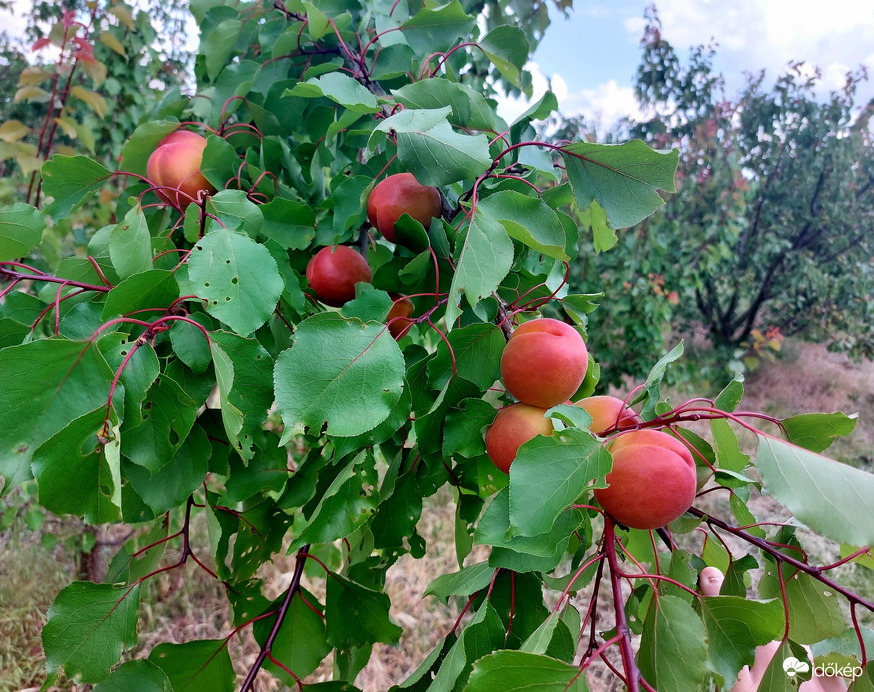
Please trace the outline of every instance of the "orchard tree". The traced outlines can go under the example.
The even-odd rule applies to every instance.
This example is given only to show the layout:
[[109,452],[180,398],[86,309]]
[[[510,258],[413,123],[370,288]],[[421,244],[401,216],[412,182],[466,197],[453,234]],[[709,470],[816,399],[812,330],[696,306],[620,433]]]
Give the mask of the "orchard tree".
[[[745,352],[750,356],[769,329],[777,338],[795,334],[856,356],[874,359],[874,147],[870,127],[874,104],[856,104],[856,88],[867,76],[864,68],[847,74],[845,86],[823,99],[819,70],[796,62],[768,88],[763,72],[749,76],[741,92],[730,101],[724,94],[722,76],[713,70],[713,47],[697,47],[684,63],[661,33],[657,14],[650,9],[634,91],[643,109],[652,115],[648,120],[628,124],[630,133],[657,148],[679,148],[678,193],[661,212],[618,241],[624,250],[593,259],[581,281],[584,286],[596,285],[604,275],[629,284],[628,298],[613,311],[595,317],[596,324],[606,326],[598,342],[609,339],[631,346],[660,343],[662,336],[657,318],[644,325],[638,315],[672,316],[677,330],[687,332],[702,324],[721,359]],[[618,367],[638,377],[646,365],[637,359]],[[622,354],[614,354],[616,364],[625,363]]]
[[[160,102],[129,134],[118,166],[82,155],[53,154],[39,169],[38,196],[0,209],[0,372],[0,467],[6,495],[20,483],[35,483],[44,509],[97,524],[125,523],[134,529],[101,583],[74,581],[56,596],[43,631],[48,687],[64,675],[104,690],[233,691],[238,681],[226,644],[249,630],[262,648],[239,684],[247,692],[262,674],[299,689],[351,691],[376,642],[397,643],[403,630],[391,619],[385,572],[405,553],[420,559],[429,548],[416,529],[427,498],[448,484],[455,497],[457,571],[437,576],[425,594],[460,605],[458,619],[416,670],[392,690],[584,691],[588,667],[603,658],[630,690],[728,689],[759,648],[775,642],[778,654],[764,673],[771,690],[810,675],[806,645],[815,645],[813,664],[841,666],[856,692],[874,686],[874,665],[869,663],[871,602],[837,581],[832,570],[872,564],[874,477],[821,454],[856,421],[843,413],[801,415],[782,420],[740,408],[742,381],[732,380],[718,397],[671,405],[661,399],[662,377],[683,351],[649,352],[650,372],[623,400],[592,397],[601,372],[586,328],[594,297],[567,290],[582,235],[567,206],[584,210],[599,243],[651,216],[673,190],[678,151],[656,152],[637,140],[618,145],[538,142],[532,125],[554,113],[557,99],[549,93],[511,124],[496,114],[496,90],[526,92],[530,80],[523,67],[549,21],[546,5],[521,2],[231,2],[200,0],[190,4],[201,33],[193,98]],[[157,574],[200,569],[225,586],[233,625],[224,639],[158,644],[143,660],[126,660],[125,650],[137,645],[139,601]],[[284,548],[297,557],[288,589],[271,601],[256,575]],[[793,513],[792,524],[760,524],[746,505],[754,488],[763,488]],[[840,544],[843,559],[824,566],[809,561],[798,524]],[[697,588],[698,572],[708,566],[726,573],[718,595]],[[333,652],[333,681],[314,685],[302,682]],[[303,585],[306,564],[323,568],[323,598]],[[86,42],[111,6],[95,5],[79,36]],[[199,541],[190,529],[199,514],[209,526],[209,540]],[[701,495],[722,497],[727,516],[717,517]],[[738,432],[759,442],[754,459],[741,450]],[[595,608],[600,592],[610,594],[612,618]],[[711,425],[711,442],[687,427],[702,421]],[[474,544],[490,547],[485,561],[470,563]],[[115,200],[100,193],[117,183],[125,187]],[[790,678],[781,663],[798,658]]]

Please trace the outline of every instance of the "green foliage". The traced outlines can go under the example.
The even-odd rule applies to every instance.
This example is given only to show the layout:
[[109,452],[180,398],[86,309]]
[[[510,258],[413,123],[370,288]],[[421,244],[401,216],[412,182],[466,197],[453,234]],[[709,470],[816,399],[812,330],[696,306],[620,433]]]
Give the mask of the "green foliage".
[[[556,433],[524,442],[507,476],[490,462],[482,436],[509,395],[500,388],[502,350],[515,325],[542,312],[560,313],[596,345],[599,293],[570,293],[567,276],[590,259],[577,219],[595,228],[593,246],[624,257],[632,232],[616,232],[658,213],[673,185],[679,152],[653,150],[638,140],[619,145],[576,142],[557,146],[535,140],[533,123],[551,115],[557,102],[550,93],[513,124],[496,113],[496,87],[525,92],[531,81],[523,67],[549,21],[545,5],[513,0],[426,5],[383,1],[217,3],[203,0],[190,3],[201,32],[195,97],[182,100],[172,88],[158,105],[85,90],[57,118],[116,118],[86,155],[43,147],[29,202],[0,208],[0,419],[0,468],[6,493],[20,484],[34,485],[42,508],[94,524],[127,523],[132,533],[113,559],[107,583],[74,582],[58,594],[43,632],[50,686],[62,674],[105,690],[249,690],[262,669],[292,687],[334,653],[333,680],[306,688],[350,691],[377,642],[396,646],[404,631],[392,618],[385,573],[405,554],[419,559],[430,548],[416,530],[426,498],[448,483],[455,489],[457,572],[436,576],[426,594],[468,611],[397,690],[583,690],[594,653],[619,646],[625,674],[666,692],[727,685],[757,646],[779,636],[788,611],[793,642],[850,650],[855,633],[836,604],[839,596],[861,611],[866,603],[793,553],[797,540],[784,529],[737,528],[694,508],[659,535],[617,527],[594,503],[592,489],[606,487],[612,461],[604,438],[592,435],[585,410],[562,403],[546,412]],[[840,543],[849,561],[871,559],[853,546],[872,542],[871,476],[820,455],[854,423],[842,413],[773,420],[754,460],[742,450],[738,433],[763,419],[737,409],[744,389],[736,379],[716,398],[673,407],[662,400],[662,384],[684,349],[680,344],[665,355],[653,347],[626,357],[647,375],[634,400],[642,427],[672,427],[692,444],[742,525],[757,523],[746,502],[755,479],[811,529]],[[187,566],[223,583],[232,613],[229,638],[158,643],[144,660],[126,661],[136,643],[140,592],[155,576]],[[209,134],[199,168],[216,189],[181,212],[161,199],[144,176],[153,147],[179,126]],[[366,207],[374,181],[400,171],[439,188],[443,212],[426,227],[406,213],[398,220],[395,244],[370,229]],[[339,310],[321,305],[307,280],[308,261],[322,248],[340,243],[365,256],[374,276]],[[108,74],[150,41],[146,19],[117,3],[92,8]],[[297,555],[288,589],[271,602],[256,577],[283,547]],[[585,619],[567,600],[592,583],[596,592],[611,580],[614,624],[601,623],[594,599]],[[227,641],[248,627],[262,650],[239,685]],[[694,569],[716,563],[728,572],[724,596],[697,598]],[[401,296],[411,296],[410,330],[394,339],[386,320]],[[599,381],[601,352],[593,346],[588,373],[576,398],[591,393]],[[708,537],[698,556],[677,546],[698,524]],[[713,534],[732,533],[751,549],[735,556]],[[128,71],[133,84],[151,74],[149,56]],[[474,565],[464,563],[474,544],[489,546],[489,557]],[[711,419],[710,439],[678,426]],[[197,517],[207,524],[208,540],[194,541],[190,526]],[[767,573],[749,595],[744,580],[759,565]],[[302,583],[323,578],[324,603]],[[627,599],[618,585],[624,578],[634,585]],[[79,26],[68,11],[57,26]],[[624,293],[611,283],[605,303]]]

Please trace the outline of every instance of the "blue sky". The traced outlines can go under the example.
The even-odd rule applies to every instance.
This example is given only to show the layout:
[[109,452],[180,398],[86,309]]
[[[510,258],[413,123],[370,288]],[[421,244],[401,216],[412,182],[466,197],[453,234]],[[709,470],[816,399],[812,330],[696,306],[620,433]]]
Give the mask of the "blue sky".
[[[716,65],[726,78],[728,96],[733,96],[743,82],[745,72],[766,69],[766,84],[770,84],[791,60],[804,60],[821,68],[823,75],[822,95],[842,85],[846,72],[864,63],[871,71],[874,80],[874,0],[744,0],[657,0],[664,36],[685,58],[689,48],[712,39],[718,43]],[[567,20],[554,11],[553,22],[532,60],[537,99],[550,78],[563,113],[582,113],[600,120],[606,125],[635,110],[631,84],[640,55],[639,43],[644,24],[645,0],[576,0],[574,9]],[[859,88],[859,104],[874,97],[874,82],[868,81]],[[524,110],[523,104],[504,104],[503,112],[509,115]]]

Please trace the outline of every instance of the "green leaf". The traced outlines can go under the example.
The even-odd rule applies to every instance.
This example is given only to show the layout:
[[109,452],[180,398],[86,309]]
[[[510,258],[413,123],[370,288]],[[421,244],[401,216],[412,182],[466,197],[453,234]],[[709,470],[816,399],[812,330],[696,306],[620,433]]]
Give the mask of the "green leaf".
[[348,464],[325,491],[307,524],[301,529],[295,528],[300,531],[288,550],[292,551],[308,543],[326,543],[348,536],[368,520],[376,510],[379,499],[376,489],[378,482],[373,453],[365,451]]
[[440,601],[447,605],[450,597],[455,596],[469,596],[488,586],[494,575],[495,569],[486,562],[476,564],[466,567],[456,572],[444,574],[432,581],[423,594],[423,596],[433,595]]
[[613,229],[609,226],[606,212],[597,201],[592,201],[591,205],[585,210],[580,212],[580,220],[583,225],[587,225],[591,228],[593,235],[593,244],[596,252],[604,252],[611,249],[618,241],[618,237]]
[[518,27],[507,25],[500,25],[491,30],[478,44],[490,61],[497,67],[501,74],[518,88],[522,88],[521,74],[530,52],[529,44],[522,30]]
[[152,269],[152,258],[151,237],[145,218],[138,203],[130,209],[123,220],[114,227],[109,238],[109,252],[114,268],[121,279]]
[[411,172],[422,185],[433,186],[447,185],[461,180],[474,178],[488,168],[491,162],[486,134],[469,135],[456,132],[448,122],[444,121],[427,130],[416,132],[398,132],[397,139],[398,159],[405,170]]
[[133,462],[147,469],[154,475],[170,462],[188,435],[194,423],[197,413],[197,406],[191,397],[183,391],[177,383],[165,375],[160,375],[150,389],[138,420],[134,417],[127,418],[122,429],[122,453]]
[[[303,601],[302,593],[298,592],[293,598],[272,647],[272,655],[300,678],[310,675],[332,649],[326,640],[324,620]],[[263,646],[276,619],[271,617],[258,620],[253,626],[253,634],[259,645]],[[264,667],[289,686],[295,686],[295,680],[280,668],[268,660]],[[277,599],[267,610],[277,610],[282,599]],[[307,601],[312,605],[316,599],[310,594],[306,594]]]
[[390,600],[386,594],[370,589],[336,573],[331,573],[328,577],[325,609],[327,642],[333,647],[342,650],[377,642],[389,644],[397,643],[403,631],[389,617]]
[[107,677],[111,667],[118,662],[124,649],[133,647],[137,641],[136,627],[139,604],[139,589],[137,585],[131,587],[85,582],[73,582],[60,592],[49,609],[47,622],[42,631],[42,642],[46,657],[46,669],[50,675],[63,668],[67,677],[81,676],[83,682],[97,682]]
[[167,135],[179,128],[179,122],[175,120],[158,120],[144,123],[138,126],[122,148],[122,160],[120,166],[122,170],[146,176],[148,158]]
[[479,210],[498,220],[504,227],[508,235],[534,250],[561,261],[566,261],[570,259],[565,251],[567,237],[556,213],[540,198],[527,196],[510,190],[498,192],[480,201],[478,205]]
[[720,393],[714,401],[715,407],[723,411],[733,412],[741,401],[744,391],[743,383],[744,381],[743,375],[737,375]]
[[460,295],[463,291],[470,306],[475,307],[479,301],[494,292],[511,268],[513,260],[513,246],[502,224],[485,212],[478,210],[468,225],[466,235],[456,263],[456,270],[451,283],[446,312],[447,329],[461,314]]
[[660,386],[666,372],[667,366],[681,357],[684,351],[683,341],[680,341],[675,347],[661,358],[652,368],[648,374],[645,384],[646,400],[641,412],[641,415],[644,420],[648,420],[654,417],[655,409],[660,397]]
[[28,204],[18,203],[0,208],[0,261],[8,261],[26,257],[41,240],[42,233],[46,226],[46,220],[41,212]]
[[264,323],[273,312],[284,288],[284,283],[278,271],[276,263],[267,248],[241,233],[218,229],[209,233],[197,243],[192,251],[188,267],[190,281],[197,296],[208,301],[207,311],[242,336],[248,336]]
[[213,355],[221,405],[222,420],[230,443],[243,459],[250,459],[253,454],[253,438],[266,419],[268,410],[273,402],[273,362],[268,353],[257,340],[245,338],[232,333],[220,331],[212,333]]
[[94,688],[94,692],[174,692],[169,680],[162,670],[147,660],[133,660],[125,663],[115,669],[110,677],[104,680]]
[[437,390],[442,389],[453,376],[453,363],[456,370],[456,375],[476,385],[482,391],[488,389],[500,376],[500,358],[506,341],[500,328],[492,323],[476,323],[450,332],[448,339],[452,352],[444,341],[440,341],[436,354],[428,363],[427,368],[430,385]]
[[39,487],[40,504],[56,514],[71,514],[84,517],[89,523],[103,523],[120,520],[120,464],[117,437],[105,445],[99,442],[98,435],[105,435],[104,424],[106,408],[102,407],[72,421],[36,449],[33,454],[32,468]]
[[651,600],[645,621],[637,661],[643,678],[655,689],[672,690],[696,690],[701,688],[706,677],[707,641],[705,628],[701,620],[688,603],[676,596],[664,595]]
[[[487,402],[480,399],[468,399],[463,401],[460,408],[451,410],[446,417],[443,441],[443,456],[449,458],[456,454],[470,459],[486,453],[483,430],[493,422],[496,414],[495,408]],[[460,330],[456,330],[451,333],[455,334]]]
[[509,508],[510,527],[514,535],[533,537],[550,532],[557,517],[589,488],[606,487],[605,476],[612,467],[612,460],[605,448],[588,433],[577,429],[569,428],[550,437],[538,436],[522,445],[510,469]]
[[261,229],[261,234],[277,243],[286,249],[292,249],[301,250],[309,247],[316,235],[315,226],[315,213],[311,207],[295,201],[281,198],[275,198],[270,202],[259,207],[265,220]]
[[813,452],[819,453],[826,449],[839,437],[849,435],[855,428],[858,422],[857,414],[849,416],[841,412],[836,412],[829,414],[819,413],[803,414],[790,417],[781,420],[783,430],[790,442]]
[[453,125],[475,129],[494,129],[494,116],[483,95],[464,84],[453,82],[441,77],[435,77],[414,82],[391,92],[396,101],[408,109],[439,109],[449,106],[451,110],[447,117]]
[[486,600],[474,617],[467,625],[459,638],[448,653],[428,690],[430,692],[448,692],[459,689],[465,684],[470,674],[473,662],[497,648],[505,644],[506,632],[500,616],[490,601]]
[[107,320],[126,313],[148,308],[167,308],[179,295],[179,290],[175,274],[171,271],[156,269],[152,269],[129,277],[120,283],[108,293],[103,311],[103,319]]
[[207,336],[204,332],[209,330],[212,321],[200,313],[189,314],[187,318],[203,326],[203,330],[187,321],[179,320],[174,320],[169,334],[173,350],[180,360],[194,372],[200,374],[206,372],[212,360],[211,346]]
[[356,320],[347,320],[337,313],[319,313],[297,325],[293,346],[279,355],[274,372],[276,401],[286,427],[283,443],[304,425],[319,431],[327,422],[327,434],[351,437],[371,430],[387,418],[402,394],[405,365],[400,349],[382,325],[361,323]]
[[124,470],[126,477],[135,491],[157,516],[183,504],[191,493],[198,489],[209,469],[209,461],[212,451],[207,435],[199,425],[195,425],[189,434],[169,462],[153,475],[146,467],[126,462]]
[[37,447],[82,415],[106,406],[113,373],[94,343],[51,339],[10,347],[0,351],[0,370],[3,374],[3,385],[0,389],[0,420],[5,421],[0,427],[0,472],[6,479],[5,491],[29,478],[31,473],[30,465],[33,452]]
[[782,637],[784,622],[783,603],[778,599],[767,601],[757,601],[734,596],[715,596],[700,598],[701,612],[707,633],[710,661],[715,671],[726,681],[734,681],[744,664],[752,667],[755,659],[755,648]]
[[718,466],[722,470],[742,473],[749,463],[749,455],[745,454],[740,448],[736,433],[726,419],[711,420],[711,431],[714,442],[714,449]]
[[372,93],[362,84],[350,76],[340,72],[333,72],[303,82],[299,82],[291,89],[286,91],[283,96],[297,96],[305,98],[311,98],[326,97],[350,110],[360,113],[374,113],[380,110],[376,96]]
[[416,52],[421,55],[445,51],[457,42],[459,38],[467,35],[476,23],[474,18],[466,14],[458,0],[453,0],[449,3],[433,8],[424,7],[400,27],[404,36]]
[[170,681],[174,692],[233,692],[235,685],[235,675],[228,652],[226,640],[199,640],[180,644],[166,643],[159,644],[151,651],[148,660],[163,670]]
[[42,166],[43,190],[46,195],[52,197],[53,201],[45,208],[45,213],[58,220],[67,217],[73,209],[78,208],[98,190],[102,187],[110,175],[110,171],[92,158],[85,156],[71,156],[55,155]]
[[679,154],[677,149],[666,153],[654,151],[638,139],[619,145],[607,145],[582,142],[574,143],[560,149],[579,209],[586,209],[595,201],[606,211],[610,227],[616,229],[629,227],[638,223],[649,216],[665,203],[657,191],[675,192],[674,180]]
[[871,499],[874,495],[874,475],[824,457],[816,453],[760,433],[756,463],[768,492],[793,512],[796,518],[813,530],[836,541],[856,545],[874,545],[874,514],[870,510]]
[[519,651],[508,651],[504,650],[490,654],[476,661],[468,685],[464,688],[464,692],[525,692],[533,690],[540,692],[587,692],[588,688],[584,672],[578,667],[547,656]]
[[243,26],[241,21],[237,19],[226,19],[218,24],[209,34],[201,34],[199,53],[203,55],[209,80],[214,81],[228,62],[235,49],[237,38],[241,32]]
[[[216,194],[209,197],[207,204],[207,210],[215,214],[222,223],[224,229],[243,233],[254,240],[261,230],[263,223],[263,216],[259,206],[249,199],[246,190],[222,190]],[[214,177],[222,184],[226,178],[226,171],[215,172]],[[229,147],[235,166],[239,166],[239,160],[231,147]],[[227,146],[227,142],[211,135],[210,141],[218,141]],[[195,242],[198,238],[193,238],[191,242]],[[198,213],[195,218],[199,217]]]

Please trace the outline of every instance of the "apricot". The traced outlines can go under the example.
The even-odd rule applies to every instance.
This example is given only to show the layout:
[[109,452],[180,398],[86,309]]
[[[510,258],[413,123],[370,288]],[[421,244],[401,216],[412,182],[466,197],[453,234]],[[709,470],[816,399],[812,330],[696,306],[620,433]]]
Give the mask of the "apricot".
[[414,308],[412,301],[397,294],[389,294],[394,302],[387,316],[387,322],[389,331],[394,339],[398,340],[407,333],[414,322],[410,317]]
[[600,434],[609,429],[616,427],[620,429],[632,427],[641,421],[632,409],[625,406],[624,400],[611,396],[601,395],[588,397],[575,402],[574,405],[584,409],[593,419],[590,428],[593,433]]
[[442,210],[440,194],[436,188],[421,185],[411,173],[400,173],[389,176],[378,183],[369,196],[367,207],[367,217],[371,224],[380,231],[385,238],[391,242],[396,241],[394,227],[397,220],[405,213],[428,228],[432,218],[439,218]]
[[673,451],[679,455],[694,469],[695,465],[694,457],[688,447],[681,441],[675,437],[663,431],[652,429],[645,429],[632,431],[622,434],[614,440],[610,447],[611,454],[627,446],[651,444],[664,447]]
[[577,390],[585,377],[588,361],[588,353],[583,339],[573,327],[558,320],[549,318],[540,318],[521,324],[511,335],[503,351],[500,366],[502,378],[506,388],[518,401],[534,406],[547,408],[566,402]]
[[550,436],[553,432],[552,422],[543,416],[547,409],[517,402],[501,409],[485,434],[485,441],[487,453],[492,462],[501,470],[508,474],[520,446],[537,435]]
[[201,193],[214,194],[217,189],[201,174],[202,155],[207,143],[204,137],[188,130],[176,130],[163,139],[149,157],[147,164],[147,177],[154,186],[159,197],[183,212],[191,202],[197,200]]
[[357,252],[349,247],[340,245],[322,248],[309,262],[306,269],[307,280],[321,302],[334,307],[339,307],[355,297],[355,284],[359,282],[369,283],[373,275],[367,261]]
[[640,529],[654,529],[665,525],[678,518],[688,510],[694,500],[696,492],[696,477],[694,465],[670,448],[654,444],[629,444],[612,453],[613,459],[613,469],[605,476],[609,487],[595,490],[594,496],[608,514],[618,522],[628,527]]

